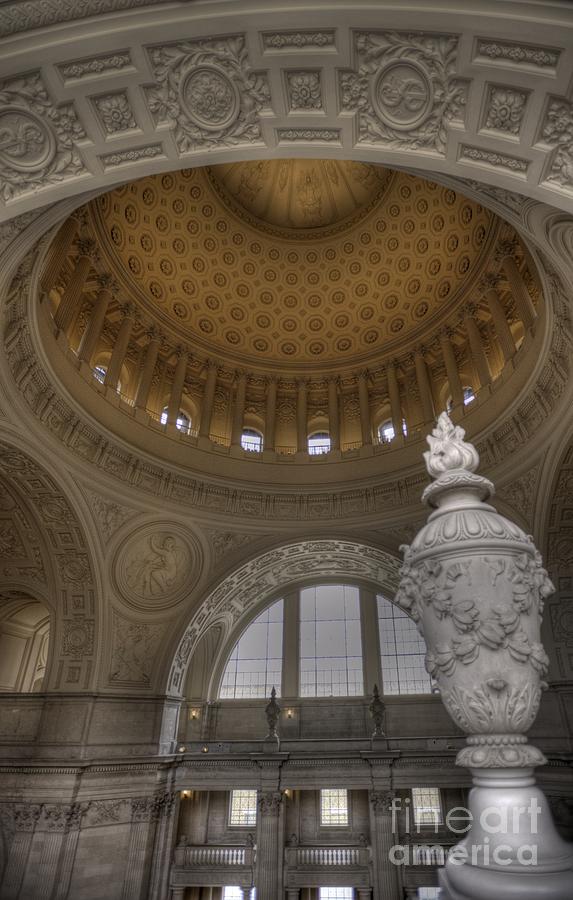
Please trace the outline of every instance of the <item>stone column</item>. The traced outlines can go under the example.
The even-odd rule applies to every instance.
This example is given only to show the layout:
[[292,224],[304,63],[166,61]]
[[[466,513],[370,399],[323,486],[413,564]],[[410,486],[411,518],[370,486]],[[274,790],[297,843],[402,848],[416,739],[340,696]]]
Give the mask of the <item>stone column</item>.
[[386,898],[394,898],[399,896],[398,868],[390,861],[389,854],[392,846],[396,843],[393,832],[392,809],[393,794],[391,792],[369,791],[370,807],[370,820],[372,855],[372,865],[374,892],[374,900],[386,900]]
[[[426,666],[439,685],[441,699],[453,721],[467,734],[467,745],[458,753],[456,764],[471,769],[474,786],[469,796],[470,827],[460,843],[451,850],[445,867],[438,870],[440,884],[447,900],[463,897],[491,897],[499,900],[532,897],[541,890],[544,900],[563,900],[570,896],[573,871],[573,847],[560,838],[553,823],[547,800],[535,783],[534,768],[547,762],[541,752],[526,737],[537,715],[549,661],[541,643],[541,621],[544,604],[554,591],[532,539],[488,503],[495,487],[477,472],[480,459],[475,447],[464,440],[466,433],[442,412],[430,437],[425,463],[432,482],[424,489],[423,500],[433,509],[428,522],[404,550],[400,585],[395,600],[417,623],[427,645]],[[451,614],[443,616],[444,602]]]
[[88,804],[83,804],[75,803],[70,805],[67,812],[67,831],[65,836],[62,856],[56,890],[53,896],[53,900],[67,900],[74,865],[81,826],[82,815],[86,812]]
[[199,431],[199,436],[208,439],[210,433],[216,384],[217,376],[217,364],[213,361],[208,362],[207,374],[204,391]]
[[152,797],[132,799],[132,819],[121,900],[139,900],[146,895],[151,859],[150,849],[153,843],[157,819],[160,813],[158,798]]
[[188,359],[188,353],[181,348],[177,349],[177,361],[168,404],[167,425],[175,425],[180,411],[183,388],[187,371]]
[[525,329],[529,329],[537,317],[536,309],[531,298],[515,260],[512,256],[506,256],[503,260],[502,266],[510,287],[511,293],[515,302],[517,313],[523,324]]
[[299,676],[300,662],[299,658],[300,644],[300,608],[298,591],[290,591],[284,594],[284,607],[283,634],[284,650],[283,661],[282,696],[288,698],[295,698],[299,696]]
[[429,378],[423,348],[416,348],[414,355],[414,360],[417,384],[419,389],[424,423],[429,423],[433,422],[435,415],[434,406]]
[[464,322],[469,341],[471,357],[475,367],[481,388],[487,386],[491,381],[491,374],[487,357],[482,343],[482,339],[480,331],[474,317],[475,313],[475,306],[469,304],[464,311]]
[[364,446],[372,444],[372,435],[368,383],[369,375],[367,371],[361,371],[358,377],[358,386],[362,443]]
[[515,353],[515,343],[502,305],[497,292],[496,287],[499,280],[498,276],[490,275],[481,283],[485,293],[485,297],[492,317],[496,336],[502,351],[505,362],[509,361]]
[[445,365],[450,390],[452,398],[452,403],[454,407],[463,407],[463,387],[460,378],[453,346],[451,340],[451,331],[444,329],[439,336],[440,345]]
[[58,868],[59,859],[63,849],[64,834],[67,829],[70,808],[63,805],[46,805],[43,809],[43,816],[40,824],[43,832],[43,842],[40,857],[36,864],[34,874],[34,887],[32,892],[35,900],[50,900],[53,894]]
[[297,452],[307,452],[308,447],[307,420],[307,383],[305,379],[299,379],[297,383],[297,403],[296,410],[297,432]]
[[69,281],[63,293],[54,317],[54,321],[59,329],[67,333],[71,328],[79,312],[82,293],[95,253],[95,242],[90,239],[79,240],[79,255]]
[[241,447],[241,439],[244,423],[244,416],[246,396],[247,376],[246,372],[236,372],[236,385],[235,398],[233,407],[231,440],[231,447]]
[[282,796],[279,791],[260,792],[258,797],[257,846],[256,885],[257,900],[276,900],[279,896],[279,869],[282,865],[282,861],[279,857],[279,824]]
[[267,379],[266,413],[265,422],[264,449],[271,451],[275,450],[276,424],[276,410],[277,400],[278,380],[274,375]]
[[168,886],[173,848],[177,827],[179,808],[178,793],[168,789],[158,802],[159,814],[159,819],[156,831],[153,853],[148,900],[163,900],[168,894]]
[[111,387],[115,390],[117,389],[122,367],[126,356],[135,316],[134,308],[129,304],[123,308],[123,317],[104,379],[104,384]]
[[146,350],[144,362],[140,375],[135,401],[135,407],[138,409],[145,409],[147,405],[152,384],[156,364],[161,343],[161,334],[157,331],[152,329],[148,334],[149,340]]
[[4,900],[18,900],[26,868],[35,829],[41,814],[42,806],[37,804],[17,804],[14,808],[14,816],[15,834],[9,850],[7,862],[2,882],[2,889],[0,894]]
[[338,389],[338,377],[330,377],[328,380],[328,408],[329,424],[330,446],[331,451],[340,450],[341,445],[340,438],[340,419]]
[[403,415],[400,397],[399,387],[396,372],[396,364],[394,360],[388,363],[386,370],[387,374],[388,390],[391,409],[391,416],[395,434],[395,438],[401,438],[403,434],[402,427],[402,423]]
[[90,365],[101,335],[107,311],[113,294],[117,292],[118,285],[109,274],[104,274],[98,277],[100,289],[91,311],[91,316],[80,341],[77,353],[79,359]]
[[49,292],[55,285],[58,277],[62,269],[77,233],[78,223],[76,219],[71,217],[62,225],[53,242],[46,260],[40,281],[42,291]]
[[376,594],[368,588],[360,587],[360,614],[363,657],[364,694],[368,696],[372,693],[374,686],[380,684],[381,679],[380,666],[380,652]]

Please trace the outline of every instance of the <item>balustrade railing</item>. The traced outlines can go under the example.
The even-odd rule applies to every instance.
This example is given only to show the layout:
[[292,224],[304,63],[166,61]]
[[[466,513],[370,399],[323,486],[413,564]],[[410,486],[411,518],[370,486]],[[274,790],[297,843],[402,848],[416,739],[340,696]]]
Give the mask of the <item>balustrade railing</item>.
[[175,865],[187,867],[207,866],[228,867],[249,867],[254,865],[255,851],[253,847],[205,846],[181,846],[175,848],[174,857]]
[[287,847],[285,851],[285,863],[291,867],[362,867],[368,865],[369,857],[369,850],[365,847]]

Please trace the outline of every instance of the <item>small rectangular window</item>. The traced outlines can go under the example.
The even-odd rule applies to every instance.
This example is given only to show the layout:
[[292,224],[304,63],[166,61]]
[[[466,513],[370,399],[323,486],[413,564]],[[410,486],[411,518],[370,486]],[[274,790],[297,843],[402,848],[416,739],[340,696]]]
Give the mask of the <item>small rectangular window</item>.
[[[241,888],[237,886],[226,886],[223,890],[223,895],[222,900],[244,900],[244,896],[243,892]],[[250,900],[255,900],[256,896],[256,888],[253,887],[250,892]]]
[[412,801],[414,813],[414,820],[416,827],[427,825],[437,826],[442,823],[442,814],[440,796],[440,792],[438,788],[428,787],[416,787],[412,789]]
[[319,900],[353,900],[354,894],[354,889],[347,887],[321,887],[319,890]]
[[320,812],[320,822],[322,826],[346,826],[349,824],[348,805],[348,793],[346,789],[328,789],[321,791],[320,801],[321,805]]
[[441,888],[431,886],[433,887],[418,887],[418,900],[439,900],[441,893]]
[[257,813],[257,790],[233,790],[231,792],[229,822],[230,826],[252,826],[256,825]]

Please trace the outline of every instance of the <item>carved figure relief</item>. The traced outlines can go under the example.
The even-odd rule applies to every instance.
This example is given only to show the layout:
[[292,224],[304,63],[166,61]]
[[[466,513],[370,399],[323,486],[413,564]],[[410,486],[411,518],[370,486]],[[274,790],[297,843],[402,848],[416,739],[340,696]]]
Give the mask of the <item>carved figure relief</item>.
[[164,526],[148,526],[124,543],[118,555],[115,567],[115,575],[120,593],[129,604],[144,609],[164,609],[179,601],[184,590],[191,588],[199,573],[199,549],[196,542],[190,543],[191,538]]

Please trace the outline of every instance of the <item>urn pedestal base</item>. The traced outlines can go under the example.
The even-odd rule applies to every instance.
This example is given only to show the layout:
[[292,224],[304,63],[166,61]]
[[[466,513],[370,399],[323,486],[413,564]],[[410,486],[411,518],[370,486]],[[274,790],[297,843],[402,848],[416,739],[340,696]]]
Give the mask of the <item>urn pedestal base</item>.
[[555,828],[546,798],[535,782],[532,769],[473,769],[474,786],[470,793],[469,804],[472,825],[464,839],[451,851],[446,867],[438,872],[444,900],[552,900],[570,900],[573,896],[573,848],[559,836]]

